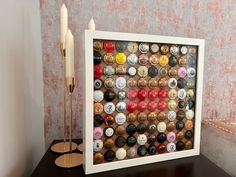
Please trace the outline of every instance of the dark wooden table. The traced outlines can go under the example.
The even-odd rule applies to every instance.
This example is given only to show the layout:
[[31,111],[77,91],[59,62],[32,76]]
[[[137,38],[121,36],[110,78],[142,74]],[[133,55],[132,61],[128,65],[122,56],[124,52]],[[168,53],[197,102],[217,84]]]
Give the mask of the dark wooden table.
[[[133,167],[111,171],[99,173],[91,175],[86,175],[92,177],[158,177],[217,177],[231,177],[204,156],[202,155],[180,159],[162,162]],[[43,157],[38,165],[30,177],[85,177],[84,171],[82,166],[77,167],[72,169],[65,169],[57,167],[54,163],[55,159],[60,155],[55,153],[53,153],[49,148],[46,153]],[[75,141],[78,143],[81,141],[77,140]],[[54,141],[53,143],[58,142]]]

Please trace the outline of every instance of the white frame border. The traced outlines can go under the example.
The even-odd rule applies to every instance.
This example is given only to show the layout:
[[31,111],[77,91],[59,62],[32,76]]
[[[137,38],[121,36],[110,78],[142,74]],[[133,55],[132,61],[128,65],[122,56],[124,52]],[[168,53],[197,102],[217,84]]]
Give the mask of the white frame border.
[[[85,68],[84,70],[83,91],[83,114],[84,122],[83,126],[84,130],[83,134],[84,138],[83,140],[85,148],[84,149],[84,169],[86,174],[90,174],[105,171],[146,164],[163,161],[198,155],[199,155],[200,151],[200,137],[201,123],[202,101],[203,76],[204,56],[204,50],[205,40],[201,39],[174,37],[155,35],[113,32],[99,31],[85,30],[85,55],[83,63]],[[196,99],[195,115],[194,134],[194,145],[193,149],[178,152],[161,154],[153,156],[149,156],[107,163],[93,165],[93,160],[93,96],[93,54],[93,39],[102,39],[128,41],[137,41],[159,43],[184,44],[182,45],[194,45],[198,46],[197,78]]]

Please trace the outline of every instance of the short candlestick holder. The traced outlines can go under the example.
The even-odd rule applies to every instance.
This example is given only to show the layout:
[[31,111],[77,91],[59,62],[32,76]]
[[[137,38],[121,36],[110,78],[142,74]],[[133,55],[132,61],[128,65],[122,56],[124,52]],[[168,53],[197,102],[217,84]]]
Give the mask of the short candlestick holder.
[[65,168],[70,168],[78,166],[82,164],[83,162],[83,155],[79,153],[72,153],[72,125],[73,111],[72,107],[73,108],[72,94],[75,86],[74,78],[66,78],[66,85],[69,93],[70,99],[70,126],[69,137],[70,153],[65,154],[60,156],[55,160],[55,164],[60,167]]

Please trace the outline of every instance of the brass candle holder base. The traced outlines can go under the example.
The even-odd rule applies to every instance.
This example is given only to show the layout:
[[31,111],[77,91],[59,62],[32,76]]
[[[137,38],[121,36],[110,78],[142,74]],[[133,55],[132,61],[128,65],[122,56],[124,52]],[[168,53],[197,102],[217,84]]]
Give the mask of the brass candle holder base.
[[84,144],[82,143],[78,145],[77,148],[79,151],[84,152]]
[[[70,152],[70,142],[66,141],[67,142],[60,142],[55,144],[51,146],[51,150],[54,152],[59,153],[63,153]],[[77,144],[73,142],[72,143],[72,151],[73,151],[77,148]]]
[[69,154],[65,154],[60,156],[55,160],[55,164],[60,167],[65,168],[72,168],[77,166],[82,165],[83,161],[83,155],[79,153],[67,153]]

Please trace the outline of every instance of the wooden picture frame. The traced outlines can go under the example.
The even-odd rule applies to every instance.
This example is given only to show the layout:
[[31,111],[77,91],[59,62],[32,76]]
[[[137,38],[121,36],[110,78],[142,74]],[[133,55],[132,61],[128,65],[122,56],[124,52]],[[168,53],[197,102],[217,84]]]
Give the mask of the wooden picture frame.
[[[201,123],[202,101],[203,74],[204,58],[204,39],[198,39],[178,37],[174,37],[155,35],[141,34],[125,33],[113,32],[99,31],[85,30],[85,46],[84,69],[84,75],[83,92],[83,107],[84,129],[83,133],[84,137],[83,141],[85,146],[84,151],[84,169],[86,174],[90,174],[105,171],[129,167],[134,166],[163,161],[198,155],[199,155],[200,151],[200,137]],[[146,156],[142,157],[117,161],[98,164],[93,163],[93,121],[93,115],[94,117],[93,108],[94,78],[93,74],[93,40],[109,40],[128,41],[148,43],[174,44],[179,45],[197,46],[197,62],[196,83],[195,110],[194,129],[194,133],[193,148],[189,150],[180,151],[171,153],[167,153],[150,156]]]

